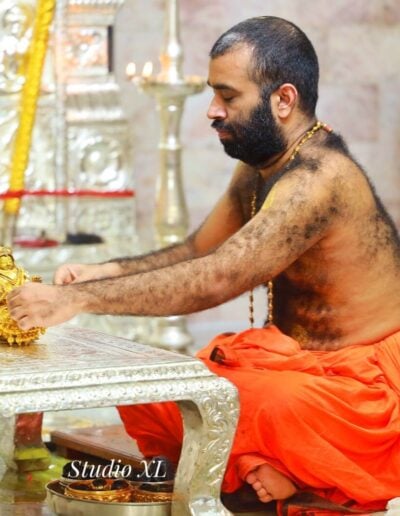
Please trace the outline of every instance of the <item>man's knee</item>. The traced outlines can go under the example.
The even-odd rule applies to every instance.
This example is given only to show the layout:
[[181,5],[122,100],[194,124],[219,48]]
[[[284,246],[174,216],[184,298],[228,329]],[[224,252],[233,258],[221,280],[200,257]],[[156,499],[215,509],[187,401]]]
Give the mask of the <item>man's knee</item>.
[[309,381],[301,373],[291,372],[286,373],[278,374],[274,382],[269,382],[268,386],[261,394],[257,412],[257,417],[267,418],[268,420],[283,421],[288,418],[300,418],[306,407],[312,403],[312,391],[309,386]]

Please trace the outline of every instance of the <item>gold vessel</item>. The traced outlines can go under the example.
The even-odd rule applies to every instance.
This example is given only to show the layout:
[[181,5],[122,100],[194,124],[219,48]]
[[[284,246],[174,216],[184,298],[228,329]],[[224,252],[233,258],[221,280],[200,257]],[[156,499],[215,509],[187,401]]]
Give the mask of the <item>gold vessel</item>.
[[65,486],[61,485],[58,480],[48,483],[46,487],[47,493],[47,504],[54,513],[66,516],[75,516],[78,514],[88,516],[171,516],[171,502],[166,502],[140,503],[132,501],[128,502],[108,502],[96,500],[87,500],[70,497],[65,494]]
[[171,502],[173,495],[172,491],[170,492],[154,491],[150,491],[143,489],[138,488],[134,488],[132,495],[132,501],[139,503],[150,503]]
[[41,282],[40,277],[36,276],[30,277],[28,273],[22,268],[18,266],[15,262],[10,248],[0,246],[0,344],[18,345],[29,344],[35,341],[45,332],[44,328],[35,327],[28,330],[22,330],[10,316],[7,305],[7,295],[15,288],[20,286],[29,281]]
[[[64,495],[66,496],[83,500],[89,500],[105,502],[127,502],[131,501],[132,492],[132,488],[128,482],[124,480],[106,479],[99,479],[95,480],[82,480],[73,482],[65,487]],[[103,483],[97,486],[96,482]]]

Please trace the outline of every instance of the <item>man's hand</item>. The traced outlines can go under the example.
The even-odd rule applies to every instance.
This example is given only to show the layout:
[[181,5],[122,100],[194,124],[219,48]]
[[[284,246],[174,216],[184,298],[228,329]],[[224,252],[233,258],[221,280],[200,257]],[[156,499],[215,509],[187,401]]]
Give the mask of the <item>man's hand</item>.
[[111,262],[101,264],[66,264],[62,265],[56,270],[53,281],[57,285],[64,285],[105,278],[106,277],[113,277],[121,273],[118,264]]
[[7,297],[8,308],[11,318],[14,319],[22,330],[28,330],[34,327],[47,327],[59,324],[68,320],[75,316],[80,311],[67,291],[67,287],[54,286],[37,283],[26,283],[26,284],[13,290]]
[[[91,265],[75,264],[64,264],[58,267],[54,275],[53,282],[57,285],[70,284],[70,283],[82,281],[80,278],[90,275],[90,271]],[[87,279],[91,279],[90,277]]]

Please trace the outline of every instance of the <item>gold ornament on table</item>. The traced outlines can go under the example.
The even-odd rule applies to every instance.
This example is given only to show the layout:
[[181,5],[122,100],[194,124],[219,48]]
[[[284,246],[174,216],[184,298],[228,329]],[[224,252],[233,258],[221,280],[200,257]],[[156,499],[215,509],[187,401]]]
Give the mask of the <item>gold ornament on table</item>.
[[22,330],[11,317],[8,310],[6,298],[9,293],[15,288],[20,286],[29,281],[40,282],[41,278],[38,276],[31,276],[22,268],[16,265],[10,248],[0,246],[0,344],[18,345],[25,344],[30,344],[36,340],[45,332],[44,328],[37,327],[26,330]]

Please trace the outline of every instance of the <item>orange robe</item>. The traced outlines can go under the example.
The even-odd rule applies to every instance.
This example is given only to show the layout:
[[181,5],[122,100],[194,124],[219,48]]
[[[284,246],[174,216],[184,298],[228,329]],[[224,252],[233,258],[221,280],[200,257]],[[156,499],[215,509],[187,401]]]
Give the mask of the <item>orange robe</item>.
[[[318,351],[302,350],[298,342],[280,332],[276,326],[249,330],[236,334],[224,334],[217,337],[196,355],[216,374],[225,377],[237,386],[240,399],[240,418],[222,487],[224,492],[233,492],[243,485],[246,474],[260,464],[267,462],[292,479],[299,488],[305,488],[336,503],[356,502],[357,506],[375,509],[384,508],[387,500],[400,495],[400,331],[375,344],[349,346],[337,351]],[[174,402],[119,407],[119,411],[127,431],[136,441],[145,456],[166,455],[174,462],[178,461],[182,439],[182,424],[179,411]],[[216,346],[224,359],[217,362],[210,359]],[[242,456],[239,468],[236,460]]]

